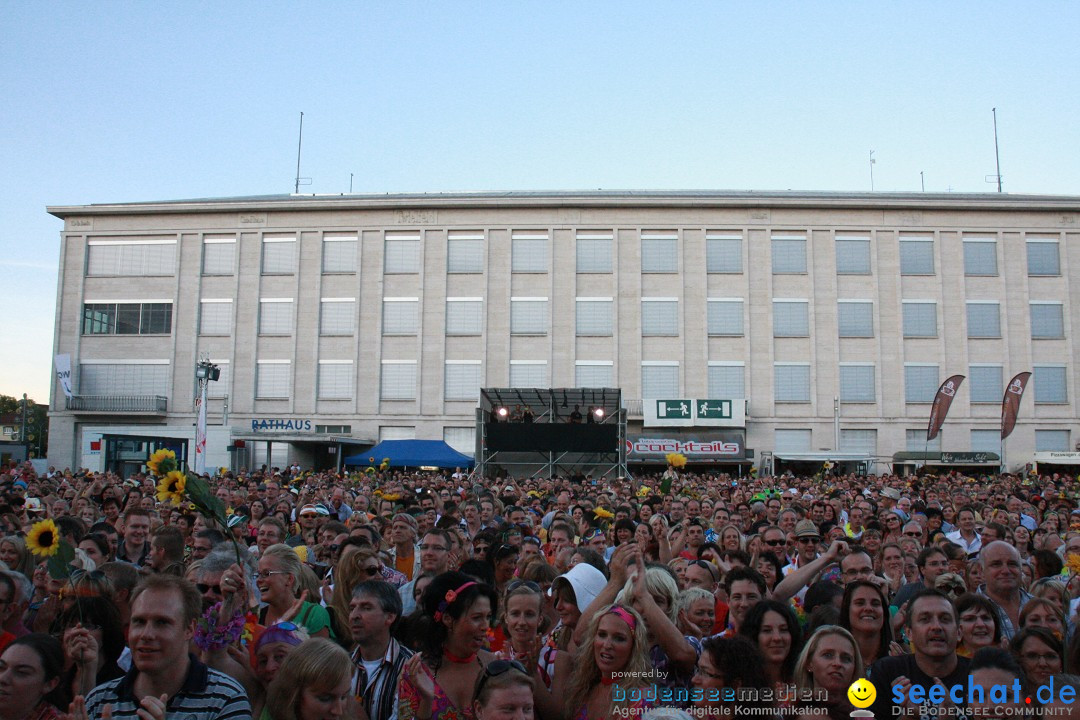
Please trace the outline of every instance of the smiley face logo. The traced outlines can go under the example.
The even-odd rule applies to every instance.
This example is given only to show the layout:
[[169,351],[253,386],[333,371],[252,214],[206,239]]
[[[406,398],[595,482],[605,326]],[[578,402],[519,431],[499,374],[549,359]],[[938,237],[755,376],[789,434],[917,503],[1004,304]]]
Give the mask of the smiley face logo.
[[866,679],[861,678],[852,683],[848,690],[848,698],[852,705],[857,708],[864,709],[870,706],[876,700],[876,689],[874,685]]

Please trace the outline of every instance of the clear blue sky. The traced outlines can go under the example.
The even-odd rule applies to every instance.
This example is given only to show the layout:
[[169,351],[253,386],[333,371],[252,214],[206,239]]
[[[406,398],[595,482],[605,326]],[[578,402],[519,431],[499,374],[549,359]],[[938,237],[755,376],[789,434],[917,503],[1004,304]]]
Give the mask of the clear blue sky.
[[0,393],[48,399],[61,222],[45,213],[45,206],[292,192],[299,111],[306,113],[302,174],[313,179],[305,192],[347,192],[352,172],[355,192],[582,189],[716,189],[869,190],[869,151],[875,150],[875,189],[918,191],[923,170],[927,191],[989,191],[994,162],[991,107],[997,107],[1005,191],[1080,195],[1080,2],[1039,2],[485,2],[41,3],[8,1],[0,5],[0,135],[3,139],[0,205],[0,335],[6,347],[0,366]]

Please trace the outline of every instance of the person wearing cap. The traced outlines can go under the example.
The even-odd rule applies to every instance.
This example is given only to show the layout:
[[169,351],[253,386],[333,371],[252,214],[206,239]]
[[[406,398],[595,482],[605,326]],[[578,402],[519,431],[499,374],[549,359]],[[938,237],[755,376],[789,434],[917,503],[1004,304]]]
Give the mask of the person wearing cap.
[[297,536],[289,537],[285,543],[291,547],[296,547],[300,545],[317,545],[315,536],[318,519],[320,514],[315,504],[306,504],[302,506],[297,514],[297,521],[300,527],[300,532]]
[[420,553],[416,547],[416,540],[418,533],[418,524],[416,519],[408,513],[398,513],[392,518],[391,533],[391,541],[392,545],[389,551],[390,560],[394,568],[399,572],[403,573],[410,582],[419,574],[420,560]]
[[796,552],[790,563],[782,568],[783,576],[786,576],[800,567],[810,563],[817,559],[821,536],[817,526],[813,521],[804,519],[796,523],[794,530],[796,545]]

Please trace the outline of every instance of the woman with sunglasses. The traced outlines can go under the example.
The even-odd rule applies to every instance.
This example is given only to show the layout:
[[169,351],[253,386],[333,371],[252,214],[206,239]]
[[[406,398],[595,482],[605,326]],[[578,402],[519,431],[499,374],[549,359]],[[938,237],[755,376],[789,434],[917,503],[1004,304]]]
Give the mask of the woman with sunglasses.
[[473,710],[476,720],[532,720],[534,716],[534,682],[526,672],[524,667],[519,661],[500,659],[488,664],[477,683],[474,693]]
[[868,666],[877,660],[888,655],[892,641],[892,629],[889,620],[889,606],[879,587],[868,580],[856,580],[846,585],[841,605],[839,626],[850,633],[858,647],[860,657]]
[[492,620],[498,608],[497,596],[492,588],[476,581],[461,572],[447,572],[436,577],[425,592],[421,602],[423,613],[417,626],[418,653],[408,660],[402,671],[398,692],[398,717],[422,720],[449,720],[472,717],[475,690],[483,670],[495,657],[485,649]]
[[[294,549],[284,544],[269,546],[259,559],[256,584],[261,594],[263,604],[258,613],[259,624],[268,625],[277,622],[284,617],[295,618],[296,623],[303,626],[312,637],[334,638],[329,615],[324,607],[307,601],[307,596],[298,594],[304,567]],[[299,608],[294,608],[299,602]]]
[[325,639],[314,638],[306,641],[287,655],[268,690],[266,706],[270,720],[321,720],[351,716],[354,712],[350,686],[353,665],[346,651],[339,646]]
[[575,659],[575,671],[567,687],[566,716],[573,720],[606,720],[615,716],[636,717],[650,704],[644,700],[633,702],[615,699],[611,687],[616,681],[622,691],[642,688],[646,683],[645,677],[651,668],[646,651],[648,641],[642,617],[631,607],[617,604],[603,607],[590,621]]
[[354,646],[348,621],[353,590],[359,583],[371,580],[381,580],[381,564],[375,552],[370,547],[354,548],[342,558],[334,568],[334,586],[329,603],[326,608],[330,616],[332,627],[339,643],[348,651]]

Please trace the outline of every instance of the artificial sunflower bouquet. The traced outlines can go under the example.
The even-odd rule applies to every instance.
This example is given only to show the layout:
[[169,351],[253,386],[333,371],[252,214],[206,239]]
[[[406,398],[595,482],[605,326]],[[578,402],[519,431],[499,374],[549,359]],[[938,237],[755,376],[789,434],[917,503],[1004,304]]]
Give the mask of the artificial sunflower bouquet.
[[687,462],[687,458],[683,455],[679,453],[670,453],[665,456],[669,468],[664,472],[660,488],[663,494],[669,493],[674,480],[678,477],[678,471],[686,466]]

